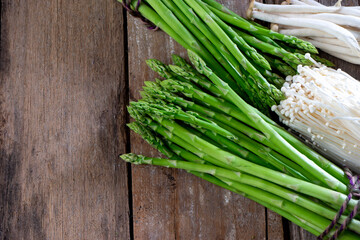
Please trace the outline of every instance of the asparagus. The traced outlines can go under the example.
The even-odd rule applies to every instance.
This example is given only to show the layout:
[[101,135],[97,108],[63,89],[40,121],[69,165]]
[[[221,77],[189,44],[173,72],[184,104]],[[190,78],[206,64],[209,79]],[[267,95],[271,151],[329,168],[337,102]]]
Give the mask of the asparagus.
[[[168,144],[168,148],[160,138],[156,136],[149,129],[136,122],[134,122],[127,125],[137,133],[141,135],[147,142],[166,156],[173,159],[180,160],[183,158],[189,161],[199,163],[206,163],[197,157],[197,156],[170,142]],[[188,171],[195,175],[204,179],[233,191],[237,191],[235,189],[231,189],[231,187],[225,184],[220,181],[221,184],[219,184],[219,180],[207,174],[192,171]],[[178,158],[175,153],[181,157],[182,158]],[[225,180],[228,182],[230,180]]]
[[219,97],[223,94],[221,93],[223,89],[220,89],[206,79],[202,76],[190,71],[185,71],[187,70],[183,68],[175,65],[169,65],[169,67],[173,72],[176,76],[181,77],[197,84],[203,88],[210,92],[214,95],[218,97]]
[[[194,72],[198,73],[197,72],[193,70],[195,70],[185,59],[178,55],[174,54],[171,55],[173,63],[178,66],[183,68],[187,70],[186,71]],[[201,76],[200,73],[199,75]]]
[[282,87],[285,81],[284,79],[277,74],[268,70],[264,69],[259,66],[258,66],[254,63],[250,61],[258,70],[262,75],[266,77],[269,82],[279,89]]
[[227,47],[229,51],[233,53],[234,56],[243,67],[247,71],[250,73],[253,78],[257,81],[257,85],[263,92],[268,94],[272,99],[265,99],[266,103],[270,106],[275,103],[283,99],[283,94],[277,89],[273,86],[269,84],[266,80],[259,72],[244,56],[235,44],[231,40],[229,37],[216,22],[213,18],[214,15],[209,11],[205,5],[201,5],[195,0],[185,0],[209,27],[217,36],[217,37],[223,41],[225,46]]
[[[163,106],[156,104],[148,104],[141,102],[133,103],[132,106],[137,108],[150,115],[174,120],[178,120],[206,129],[205,134],[216,141],[222,140],[219,143],[228,145],[224,145],[228,147],[239,154],[239,150],[243,151],[245,148],[250,151],[254,153],[259,157],[271,164],[273,166],[282,171],[300,179],[309,180],[294,169],[289,164],[285,164],[279,159],[285,159],[280,157],[280,155],[276,153],[271,149],[260,144],[240,133],[235,135],[225,129],[219,126],[214,122],[209,121],[211,120],[200,119],[195,115],[191,115],[178,109]],[[239,156],[244,157],[244,154],[240,152]],[[215,136],[215,134],[219,134],[221,136]]]
[[287,76],[291,76],[296,75],[296,70],[281,60],[274,58],[265,54],[264,55],[264,56],[268,61],[272,67],[273,69],[277,69],[282,75],[286,77]]
[[[181,37],[176,30],[169,26],[170,21],[165,17],[165,21],[161,16],[145,3],[141,3],[138,8],[138,10],[141,14],[144,17],[153,23],[165,32],[186,49],[191,49],[200,48],[201,52],[206,55],[207,61],[209,65],[213,67],[214,71],[223,77],[237,92],[241,93],[241,89],[234,84],[233,85],[234,80],[224,68],[216,62],[216,61],[206,49],[204,50],[203,45],[199,44],[197,40],[192,37],[191,34],[181,34]],[[132,0],[131,7],[134,10],[138,2]],[[184,26],[182,26],[181,30],[186,31]],[[123,0],[118,0],[119,2],[123,2]],[[190,38],[184,38],[188,36]]]
[[276,47],[260,40],[255,37],[238,30],[235,30],[237,34],[241,36],[247,42],[252,46],[266,53],[273,55],[282,59],[286,62],[291,62],[298,65],[312,65],[313,63],[309,60],[304,57],[304,55],[295,53],[291,53],[280,47]]
[[[281,46],[272,39],[266,36],[257,34],[253,34],[256,38],[264,42],[274,46],[277,47],[281,48]],[[255,23],[256,22],[252,23],[255,24]],[[259,26],[261,26],[260,24]]]
[[312,175],[329,187],[340,192],[345,193],[347,192],[347,188],[345,184],[344,184],[311,161],[290,144],[286,141],[257,113],[253,111],[251,107],[244,102],[230,87],[208,68],[203,60],[193,52],[189,51],[189,56],[192,62],[198,71],[206,76],[216,85],[220,86],[229,90],[227,94],[233,102],[253,123],[253,125],[258,127],[270,141],[270,138],[279,148],[283,154],[293,160],[305,169],[307,169],[311,175]]
[[[203,9],[207,12],[219,26],[233,41],[234,43],[238,45],[239,48],[257,64],[268,70],[272,70],[269,64],[263,56],[261,55],[253,48],[240,36],[228,25],[219,18],[209,10],[206,6],[207,5],[202,5]],[[199,5],[200,4],[202,2],[198,1]]]
[[[188,100],[186,100],[178,96],[173,95],[169,93],[164,89],[161,91],[156,91],[155,83],[149,82],[144,83],[147,85],[151,84],[152,87],[145,87],[144,89],[148,91],[150,95],[152,95],[156,98],[160,98],[178,105],[191,111],[197,112],[204,116],[214,119],[232,127],[233,128],[243,133],[253,139],[281,153],[281,148],[267,139],[263,134],[247,126],[248,125],[254,127],[258,130],[261,130],[251,123],[251,122],[240,109],[231,104],[221,101],[216,98],[212,98],[209,94],[210,101],[207,101],[208,97],[199,98],[199,103],[204,104],[204,107]],[[271,125],[274,130],[280,134],[283,138],[307,157],[313,161],[323,169],[343,183],[347,183],[347,179],[345,176],[343,171],[332,163],[299,141],[289,133],[276,125]],[[263,119],[271,124],[271,120],[264,116],[262,116]],[[225,96],[226,90],[222,88],[221,93],[224,98]],[[220,111],[211,110],[206,106],[210,106]],[[185,90],[180,88],[181,92]],[[192,87],[188,88],[192,90]],[[203,96],[206,93],[202,93]],[[257,111],[254,108],[253,111]]]
[[208,4],[212,5],[208,7],[212,10],[211,11],[224,21],[239,28],[249,32],[255,35],[261,35],[266,36],[274,40],[277,40],[285,42],[290,45],[306,51],[310,53],[318,53],[317,49],[310,43],[300,39],[293,36],[284,35],[262,27],[252,24],[234,13],[227,10],[225,10],[231,14],[223,12],[221,9],[225,9],[219,4],[214,1],[210,0],[205,0]]
[[[323,201],[328,202],[336,206],[340,207],[345,199],[346,195],[308,182],[300,180],[267,168],[256,165],[221,149],[193,134],[173,121],[167,119],[163,119],[155,116],[149,116],[151,117],[160,124],[167,128],[168,133],[163,133],[165,137],[169,137],[171,141],[174,136],[176,136],[188,142],[191,147],[196,146],[197,155],[200,157],[208,156],[209,157],[205,160],[221,167],[229,168],[229,166],[245,173],[256,175],[261,178],[272,182],[284,187],[291,189],[295,189],[299,192],[319,199]],[[146,123],[156,131],[158,128],[158,124],[151,122],[151,121]],[[143,116],[138,117],[129,110],[132,116],[137,120],[141,121],[145,117]],[[351,200],[349,204],[352,208],[357,204],[357,200]]]
[[[210,6],[198,0],[173,1],[167,0],[146,0],[157,11],[155,12],[144,3],[141,11],[148,13],[148,19],[154,20],[187,47],[190,58],[199,73],[179,57],[174,57],[176,66],[167,66],[154,60],[148,63],[156,71],[167,80],[151,83],[147,82],[141,95],[145,98],[137,103],[132,103],[128,110],[136,121],[128,125],[162,153],[174,160],[155,159],[147,162],[159,165],[182,168],[202,178],[233,191],[244,195],[273,209],[313,232],[320,233],[336,213],[332,208],[338,208],[346,197],[346,179],[342,171],[304,145],[278,126],[266,116],[247,104],[233,90],[239,91],[237,84],[243,88],[255,106],[261,106],[261,100],[270,106],[280,100],[281,96],[275,87],[262,78],[267,76],[280,87],[283,80],[274,73],[267,71],[265,66],[260,63],[260,58],[247,60],[241,51],[247,56],[257,56],[257,52],[251,46],[271,54],[279,53],[284,60],[293,62],[293,66],[306,63],[302,55],[297,53],[302,50],[286,51],[283,43],[294,44],[281,38],[280,44],[274,41],[279,39],[265,35],[258,35],[259,31],[270,31],[236,16],[233,12],[223,13],[214,4]],[[248,30],[253,36],[243,32],[231,29],[222,15],[232,16],[240,22],[245,21],[257,30],[252,32]],[[186,13],[179,6],[186,7],[185,1],[201,17],[196,19],[203,29],[192,26],[187,29],[183,26],[191,24],[192,18],[190,14],[196,16],[194,12]],[[222,49],[218,49],[208,36],[218,41],[220,37],[226,37]],[[281,67],[275,67],[281,72],[289,71],[281,60],[270,58],[269,62],[272,66],[276,60],[281,63]],[[354,220],[349,228],[359,233],[360,221]],[[344,239],[358,239],[348,231],[343,235]],[[231,73],[224,76],[226,83],[218,77],[223,72]],[[207,58],[210,53],[215,56],[203,63],[202,56]],[[349,206],[353,207],[358,204],[358,200],[351,200]],[[164,20],[172,12],[168,26]],[[204,28],[212,34],[206,36]],[[342,223],[346,217],[342,217],[338,223]],[[209,4],[213,0],[204,0]]]
[[[185,159],[191,162],[203,163],[204,161],[200,160],[197,156],[187,151],[182,148],[171,142],[167,143],[169,148],[166,148],[162,140],[152,135],[151,131],[150,131],[140,124],[134,122],[127,125],[134,131],[142,136],[148,143],[168,157],[177,160]],[[228,184],[213,176],[209,174],[200,172],[188,171],[198,177],[203,179],[216,185],[236,193],[247,197],[250,199],[255,201],[287,218],[296,224],[308,230],[313,233],[318,235],[322,231],[316,231],[306,225],[306,221],[300,221],[295,217],[287,212],[262,201],[254,197],[245,194],[241,192],[235,188],[230,186],[232,183],[227,179],[223,179],[230,184]],[[174,154],[175,152],[179,157]]]
[[[303,55],[307,52],[301,49],[295,47],[297,46],[290,46],[284,43],[281,42],[277,44],[281,45],[280,46],[289,52],[301,54]],[[315,54],[312,53],[311,56],[312,58],[318,62],[319,62],[329,67],[333,67],[336,65],[330,61],[324,58],[321,58],[319,55]]]
[[[219,35],[214,35],[202,20],[198,18],[193,9],[188,6],[185,2],[181,1],[175,1],[175,2],[181,10],[197,28],[199,28],[208,39],[216,46],[218,46],[218,49],[234,68],[235,72],[233,71],[230,73],[234,73],[232,75],[242,89],[247,92],[247,95],[250,99],[252,104],[253,104],[261,110],[265,112],[266,108],[262,107],[261,101],[265,103],[264,98],[265,100],[270,96],[261,94],[261,92],[257,91],[252,87],[251,87],[247,81],[244,81],[244,77],[243,75],[245,70],[239,64],[238,59],[234,58],[234,54],[230,54],[229,50],[227,48],[219,39]],[[229,39],[228,44],[232,41]],[[240,54],[242,55],[240,51],[237,49]],[[221,30],[219,26],[216,27]]]
[[147,61],[146,59],[146,64],[155,72],[159,74],[161,77],[165,78],[169,78],[173,77],[173,73],[172,72],[169,68],[169,67],[165,65],[165,64],[160,61],[156,59],[148,59]]
[[[182,169],[209,174],[221,179],[229,179],[225,183],[246,194],[257,197],[257,196],[261,196],[262,201],[272,204],[276,204],[276,206],[290,211],[297,215],[306,219],[313,224],[324,230],[329,225],[330,221],[336,212],[312,201],[290,190],[285,189],[276,185],[253,176],[245,174],[241,172],[237,172],[206,164],[192,163],[179,160],[173,160],[154,158],[148,158],[140,155],[129,154],[121,156],[125,160],[137,164],[149,164]],[[353,230],[360,233],[360,222],[356,220],[349,225],[349,229]],[[360,237],[347,231],[348,236],[355,237],[354,239],[360,239]],[[346,217],[344,216],[339,222],[343,222]],[[267,189],[264,191],[259,189]]]
[[[303,228],[317,235],[321,234],[321,229],[314,230],[314,226],[310,224],[306,221],[285,211],[284,210],[266,202],[262,201],[256,197],[246,194],[238,190],[236,183],[233,182],[228,179],[222,178],[217,178],[207,173],[188,171],[203,179],[221,187],[231,191],[240,195],[242,195],[254,201],[279,214]],[[174,144],[169,143],[169,147],[179,156],[191,162],[199,162],[198,157],[188,152],[182,148]],[[235,184],[235,187],[232,186]],[[178,158],[173,158],[176,159]]]
[[[189,28],[189,29],[209,51],[217,60],[230,74],[238,82],[238,78],[241,77],[238,72],[238,65],[236,62],[229,60],[230,53],[224,50],[221,46],[221,42],[216,39],[211,38],[211,32],[207,34],[210,38],[208,39],[206,35],[205,35],[198,29],[202,29],[200,23],[197,26],[192,23],[194,21],[187,17],[193,13],[186,11],[183,13],[173,1],[167,0],[162,0],[165,4],[179,19],[183,24]],[[242,90],[236,86],[236,89],[241,93]],[[176,2],[181,5],[180,3],[184,4],[182,1]],[[200,28],[198,26],[200,25]]]
[[[270,142],[262,133],[257,131],[243,123],[226,114],[218,112],[196,104],[196,103],[184,99],[178,96],[172,95],[164,91],[157,92],[153,87],[145,87],[145,91],[146,91],[155,98],[161,98],[170,103],[174,103],[178,105],[187,110],[193,111],[198,113],[213,120],[219,125],[231,132],[237,136],[243,137],[245,135],[252,139],[256,140],[256,141],[274,149],[275,145]],[[289,142],[294,142],[294,145],[312,159],[314,159],[318,162],[320,162],[322,167],[326,169],[332,169],[336,176],[341,175],[341,170],[332,164],[330,164],[325,158],[321,158],[310,149],[303,145],[298,141],[289,138]],[[271,154],[275,154],[277,159],[278,158],[282,160],[280,161],[295,169],[302,174],[312,181],[313,183],[317,183],[318,181],[303,169],[296,165],[291,161],[284,157],[278,154],[274,150]],[[276,129],[283,134],[292,136],[285,131],[281,132],[281,129]],[[340,178],[343,182],[346,182],[345,177],[342,174]],[[223,108],[219,107],[219,111]],[[248,139],[243,141],[250,141]]]

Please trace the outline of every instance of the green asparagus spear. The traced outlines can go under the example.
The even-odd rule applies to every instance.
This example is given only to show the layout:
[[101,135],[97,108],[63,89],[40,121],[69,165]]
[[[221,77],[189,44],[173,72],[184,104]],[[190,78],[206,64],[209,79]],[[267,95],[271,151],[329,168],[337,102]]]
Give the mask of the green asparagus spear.
[[225,11],[230,12],[230,14],[220,10],[225,8],[219,4],[214,1],[210,0],[206,0],[204,1],[212,5],[208,7],[212,10],[211,11],[224,21],[239,28],[249,32],[255,35],[261,35],[269,37],[272,39],[282,41],[287,43],[292,46],[302,49],[310,53],[318,53],[317,49],[310,43],[300,39],[293,36],[284,35],[270,30],[262,27],[257,26],[251,23],[234,13],[228,10]]

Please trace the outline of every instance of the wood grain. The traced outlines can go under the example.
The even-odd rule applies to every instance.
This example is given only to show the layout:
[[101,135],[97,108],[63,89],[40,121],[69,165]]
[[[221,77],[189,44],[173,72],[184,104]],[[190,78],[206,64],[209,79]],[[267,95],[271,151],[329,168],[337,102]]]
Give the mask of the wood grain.
[[0,239],[129,239],[129,228],[126,165],[117,159],[117,155],[126,150],[125,117],[126,87],[124,75],[124,48],[122,10],[121,5],[110,1],[102,2],[94,0],[71,1],[67,0],[49,1],[37,1],[3,0],[1,15],[1,135],[0,187],[1,191],[0,228]]

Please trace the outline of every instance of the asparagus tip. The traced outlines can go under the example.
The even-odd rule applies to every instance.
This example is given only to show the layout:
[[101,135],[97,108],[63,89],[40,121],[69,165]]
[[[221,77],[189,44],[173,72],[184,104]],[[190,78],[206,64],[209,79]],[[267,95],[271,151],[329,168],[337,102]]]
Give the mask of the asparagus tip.
[[188,50],[188,55],[190,60],[195,67],[196,69],[200,74],[204,74],[204,70],[203,67],[205,63],[203,61],[196,53],[190,50]]
[[127,162],[134,164],[142,164],[145,158],[145,157],[141,155],[137,155],[133,153],[126,153],[128,154],[124,154],[120,155],[120,158]]

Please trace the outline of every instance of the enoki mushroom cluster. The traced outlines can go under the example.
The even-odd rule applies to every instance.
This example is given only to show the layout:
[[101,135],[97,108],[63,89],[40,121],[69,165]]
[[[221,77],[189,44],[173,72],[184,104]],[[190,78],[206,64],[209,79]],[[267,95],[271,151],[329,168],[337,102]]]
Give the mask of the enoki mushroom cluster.
[[360,164],[360,83],[346,73],[339,69],[337,70],[316,63],[316,67],[302,66],[298,65],[298,75],[286,77],[286,82],[281,89],[284,93],[286,97],[278,106],[273,106],[272,110],[276,112],[280,117],[281,121],[286,125],[297,131],[315,146],[319,148],[332,158],[344,161],[348,164],[359,170]]

